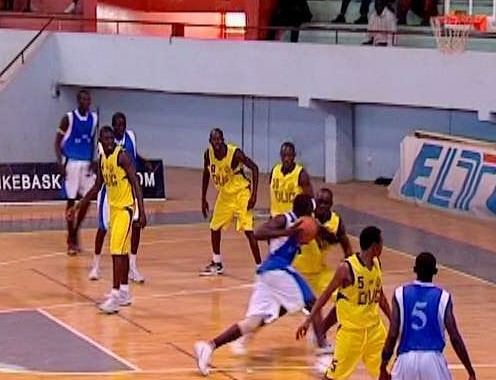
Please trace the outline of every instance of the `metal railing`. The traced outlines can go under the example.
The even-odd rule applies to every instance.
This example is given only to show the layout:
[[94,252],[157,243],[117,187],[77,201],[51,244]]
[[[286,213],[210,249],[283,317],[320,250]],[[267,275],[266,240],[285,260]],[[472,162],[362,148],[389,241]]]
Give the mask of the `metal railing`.
[[0,73],[0,80],[6,72],[20,59],[22,64],[26,63],[25,62],[25,54],[29,48],[33,45],[54,20],[54,17],[50,17],[46,23],[43,26],[36,34],[19,52],[2,70]]
[[[336,44],[341,44],[340,37],[351,34],[363,34],[367,32],[367,25],[358,25],[348,24],[344,25],[327,23],[317,24],[316,23],[303,25],[299,28],[287,27],[256,27],[248,26],[242,27],[228,26],[221,24],[210,24],[145,20],[102,19],[84,18],[79,15],[67,14],[5,13],[0,12],[0,23],[4,20],[47,20],[43,26],[36,35],[2,71],[0,77],[19,59],[24,63],[24,52],[38,39],[41,34],[51,26],[57,31],[88,31],[98,33],[98,27],[102,25],[115,25],[110,29],[102,33],[127,34],[135,33],[126,33],[125,26],[147,26],[168,27],[163,32],[164,37],[171,37],[184,36],[185,28],[210,28],[219,30],[218,39],[230,38],[234,35],[260,34],[265,35],[270,31],[292,31],[297,30],[301,32],[310,31],[318,31],[328,33],[330,39]],[[399,26],[398,31],[393,34],[394,39],[400,36],[416,36],[433,37],[431,29],[426,27],[416,28]],[[496,32],[482,32],[472,31],[469,36],[484,39],[496,39]],[[72,30],[69,26],[75,24],[77,30]],[[145,36],[147,33],[137,33]]]

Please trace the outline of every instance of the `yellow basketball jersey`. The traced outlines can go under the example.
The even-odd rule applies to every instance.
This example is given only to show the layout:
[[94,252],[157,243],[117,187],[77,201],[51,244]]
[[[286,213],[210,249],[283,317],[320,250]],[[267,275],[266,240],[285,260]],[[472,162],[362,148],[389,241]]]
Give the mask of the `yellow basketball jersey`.
[[131,206],[134,204],[134,199],[131,185],[123,168],[118,165],[118,156],[120,152],[125,150],[122,147],[116,146],[112,154],[107,157],[103,154],[100,162],[102,174],[107,190],[108,201],[110,206],[118,208],[123,208]]
[[[315,274],[320,272],[326,268],[326,249],[328,249],[330,245],[324,242],[319,247],[319,243],[314,239],[307,244],[301,246],[301,253],[297,255],[293,263],[293,266],[302,273],[309,274]],[[332,211],[331,218],[323,226],[333,234],[337,234],[340,218],[338,214]]]
[[378,258],[373,258],[373,267],[369,270],[360,260],[358,253],[344,260],[351,266],[354,280],[353,284],[345,288],[339,289],[337,297],[336,306],[338,321],[341,326],[349,328],[367,328],[375,325],[380,322],[379,305],[381,289],[382,289],[382,273]]
[[208,148],[209,159],[210,163],[209,170],[212,181],[217,190],[225,194],[236,194],[241,190],[250,187],[250,181],[244,176],[243,169],[243,164],[239,163],[235,169],[232,169],[232,162],[237,146],[231,144],[227,144],[227,154],[223,159],[219,160],[216,158],[212,147]]
[[270,212],[271,216],[275,216],[281,214],[292,211],[292,203],[296,195],[300,194],[303,190],[299,185],[299,177],[300,173],[303,168],[302,165],[296,164],[294,169],[285,175],[282,171],[282,164],[278,163],[272,170],[270,188]]

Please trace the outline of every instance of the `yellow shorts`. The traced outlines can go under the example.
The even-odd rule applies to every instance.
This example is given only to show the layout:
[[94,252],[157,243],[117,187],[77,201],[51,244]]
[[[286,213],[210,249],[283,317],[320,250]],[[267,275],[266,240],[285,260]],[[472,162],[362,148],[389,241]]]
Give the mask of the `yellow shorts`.
[[248,202],[251,196],[251,192],[250,189],[246,188],[233,195],[226,195],[219,192],[214,208],[212,218],[210,224],[210,229],[214,230],[225,229],[229,227],[235,217],[237,219],[236,224],[236,231],[253,231],[253,215],[252,210],[247,210]]
[[128,254],[131,249],[131,228],[132,224],[133,210],[131,207],[127,208],[118,208],[110,207],[110,253],[113,255],[121,255]]
[[386,338],[386,330],[382,322],[372,327],[364,329],[348,329],[340,327],[337,332],[335,342],[335,348],[333,360],[325,375],[327,379],[338,380],[344,380],[350,377],[361,359],[370,375],[375,379],[379,376],[381,361],[381,354]]

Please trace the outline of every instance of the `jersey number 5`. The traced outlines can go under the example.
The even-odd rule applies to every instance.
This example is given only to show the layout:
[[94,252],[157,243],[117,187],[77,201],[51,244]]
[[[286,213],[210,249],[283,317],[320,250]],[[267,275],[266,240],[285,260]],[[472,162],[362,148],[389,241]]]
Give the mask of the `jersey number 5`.
[[427,302],[416,302],[412,311],[411,318],[412,316],[411,328],[414,330],[421,330],[426,326],[427,322],[427,316],[424,310],[427,306]]

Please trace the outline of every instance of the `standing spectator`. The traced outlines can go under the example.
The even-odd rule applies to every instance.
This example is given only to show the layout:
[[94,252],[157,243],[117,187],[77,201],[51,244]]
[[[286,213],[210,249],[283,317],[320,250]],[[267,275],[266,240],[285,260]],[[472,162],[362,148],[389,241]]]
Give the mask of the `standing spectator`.
[[[360,11],[360,17],[354,21],[354,24],[368,24],[368,18],[369,8],[371,0],[361,0],[360,8],[359,13]],[[330,22],[334,23],[346,23],[345,15],[348,7],[351,1],[352,0],[342,0],[341,5],[340,13],[335,19]]]
[[433,0],[398,0],[398,9],[397,13],[399,25],[405,25],[407,24],[406,20],[408,11],[411,10],[415,14],[422,19],[421,26],[430,26],[430,18],[438,15],[437,2]]
[[3,0],[2,5],[2,10],[5,11],[13,11],[14,9],[14,0]]
[[[298,42],[299,36],[299,32],[298,28],[304,23],[311,21],[313,16],[309,8],[306,0],[279,0],[276,10],[272,17],[270,25],[272,27],[280,27],[282,26],[296,28],[291,31],[290,42]],[[275,40],[277,35],[277,30],[273,29],[269,31],[268,40]]]
[[370,17],[367,34],[368,40],[363,44],[368,45],[374,45],[383,46],[392,45],[394,41],[394,34],[397,30],[397,26],[396,17],[392,11],[386,6],[385,0],[375,0],[374,7],[375,8]]

